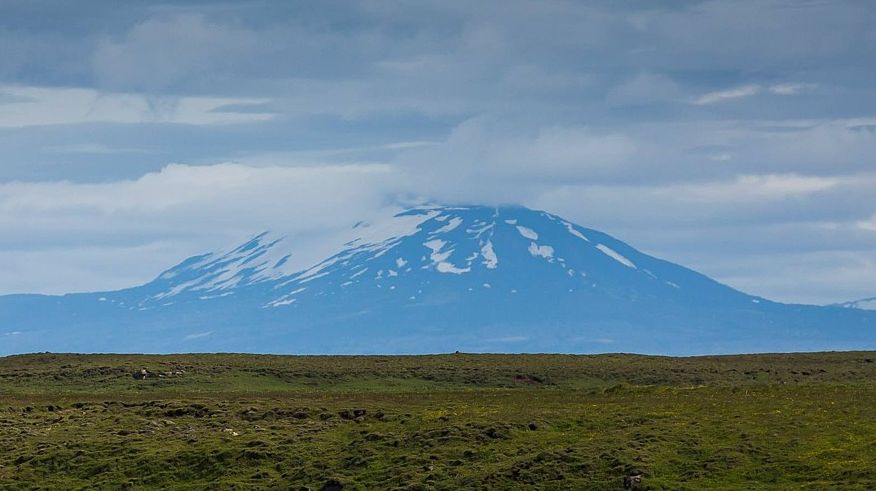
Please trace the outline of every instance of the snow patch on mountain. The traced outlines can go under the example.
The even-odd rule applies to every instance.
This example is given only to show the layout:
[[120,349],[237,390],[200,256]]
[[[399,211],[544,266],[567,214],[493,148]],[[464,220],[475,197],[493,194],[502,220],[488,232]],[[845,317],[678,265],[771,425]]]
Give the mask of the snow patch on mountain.
[[520,234],[525,238],[533,241],[538,240],[539,236],[535,231],[529,228],[522,226],[518,225],[516,227]]
[[844,303],[837,305],[846,308],[858,309],[863,310],[872,310],[876,311],[876,297],[872,297]]
[[460,226],[463,222],[462,218],[457,217],[453,217],[446,225],[440,228],[433,232],[433,234],[441,234],[453,231]]
[[631,261],[619,253],[615,251],[609,247],[603,244],[597,244],[597,249],[618,262],[630,268],[636,269],[636,265]]
[[535,242],[531,242],[528,250],[531,255],[538,257],[542,257],[546,259],[553,259],[554,251],[553,247],[545,245],[539,245]]
[[306,290],[305,286],[292,291],[285,295],[268,303],[266,306],[277,307],[294,303],[297,299],[293,297],[298,294]]
[[469,272],[471,268],[460,268],[447,261],[447,260],[455,250],[451,249],[442,252],[442,248],[448,243],[440,239],[433,239],[423,244],[431,250],[430,258],[435,267],[438,272],[445,273],[461,274]]
[[468,273],[472,268],[459,268],[448,262],[441,262],[436,265],[436,269],[438,272],[445,273],[461,274]]
[[[152,301],[163,300],[189,292],[219,292],[266,282],[283,280],[284,284],[303,283],[327,276],[326,270],[347,259],[356,252],[367,251],[378,257],[388,252],[404,238],[417,233],[423,223],[439,215],[440,211],[436,209],[414,209],[402,214],[393,209],[390,216],[380,216],[368,221],[359,221],[350,228],[317,238],[316,243],[297,251],[288,236],[264,232],[253,237],[242,245],[225,252],[207,254],[193,258],[161,274],[158,279],[168,283],[167,287],[153,296]],[[308,250],[312,251],[341,250],[348,251],[347,255],[335,255],[318,262],[311,259],[317,257],[314,253],[301,253]],[[453,220],[446,226],[450,230],[462,224],[461,220]],[[302,237],[302,241],[313,240],[309,237]]]
[[588,238],[576,229],[575,229],[574,225],[568,222],[563,222],[564,225],[567,229],[569,233],[585,241],[590,242],[590,239]]
[[492,242],[488,240],[481,248],[481,254],[484,259],[483,263],[487,268],[492,269],[497,268],[498,262],[498,258],[493,248]]

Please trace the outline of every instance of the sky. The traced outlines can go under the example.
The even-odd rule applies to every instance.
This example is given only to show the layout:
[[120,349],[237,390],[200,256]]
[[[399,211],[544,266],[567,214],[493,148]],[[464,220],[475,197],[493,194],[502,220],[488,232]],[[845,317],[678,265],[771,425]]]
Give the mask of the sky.
[[553,212],[579,224],[609,233],[645,252],[698,270],[743,291],[781,301],[823,304],[876,296],[876,1],[807,0],[667,1],[448,0],[396,1],[182,1],[150,2],[7,0],[0,2],[0,294],[21,292],[58,293],[117,289],[144,283],[185,257],[225,247],[267,228],[302,237],[351,226],[362,217],[418,203],[519,204]]

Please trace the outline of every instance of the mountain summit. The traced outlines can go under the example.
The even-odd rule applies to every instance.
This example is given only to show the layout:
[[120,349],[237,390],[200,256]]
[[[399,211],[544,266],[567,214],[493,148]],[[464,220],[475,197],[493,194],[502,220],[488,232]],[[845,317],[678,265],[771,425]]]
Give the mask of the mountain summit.
[[322,260],[310,265],[296,256],[294,238],[262,233],[230,251],[191,257],[144,285],[120,291],[60,296],[16,295],[0,297],[0,333],[4,333],[0,354],[33,351],[106,351],[161,352],[221,351],[293,353],[415,353],[455,351],[542,352],[597,352],[620,351],[677,354],[873,348],[876,344],[876,313],[852,309],[779,304],[742,293],[691,270],[645,254],[604,233],[579,226],[554,215],[523,207],[418,207],[372,223],[359,223],[337,238]]

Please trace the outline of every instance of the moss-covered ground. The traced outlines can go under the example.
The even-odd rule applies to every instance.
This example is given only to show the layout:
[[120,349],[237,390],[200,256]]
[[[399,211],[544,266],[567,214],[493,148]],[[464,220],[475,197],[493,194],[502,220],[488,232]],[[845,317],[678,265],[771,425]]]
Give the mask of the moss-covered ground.
[[[404,357],[310,357],[234,355],[81,355],[41,354],[0,358],[0,489],[308,489],[312,490],[469,489],[622,489],[625,476],[642,475],[639,489],[876,489],[876,352],[675,358],[622,355],[574,356],[554,355],[451,355]],[[142,381],[131,376],[144,369],[151,373]]]

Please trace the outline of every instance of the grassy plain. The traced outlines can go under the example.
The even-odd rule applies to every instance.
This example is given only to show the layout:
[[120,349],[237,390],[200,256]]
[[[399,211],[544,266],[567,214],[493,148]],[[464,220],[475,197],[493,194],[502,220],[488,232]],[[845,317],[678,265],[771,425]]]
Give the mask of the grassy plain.
[[[674,358],[627,355],[477,355],[314,357],[237,355],[96,355],[40,354],[0,358],[0,489],[308,489],[312,490],[551,489],[561,490],[622,489],[624,476],[642,474],[641,489],[876,489],[876,352],[849,352]],[[144,381],[131,376],[143,368],[151,372]]]

